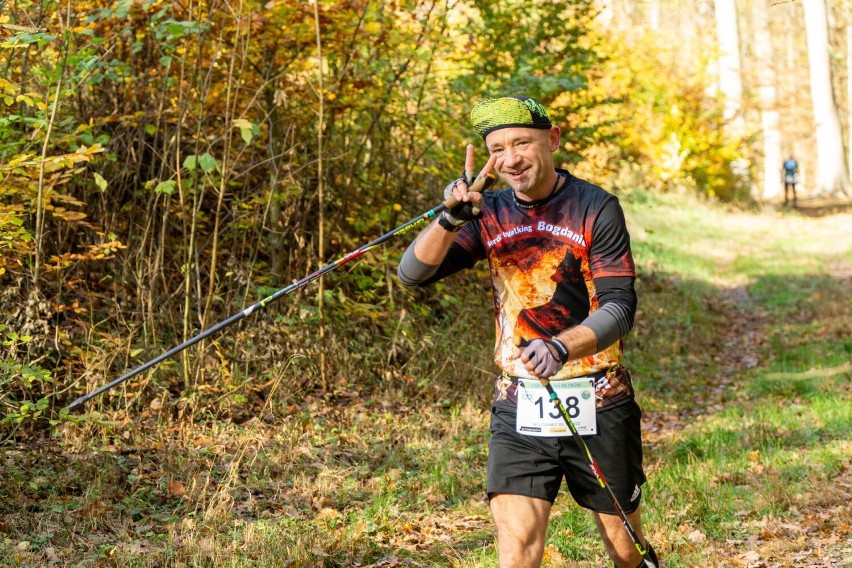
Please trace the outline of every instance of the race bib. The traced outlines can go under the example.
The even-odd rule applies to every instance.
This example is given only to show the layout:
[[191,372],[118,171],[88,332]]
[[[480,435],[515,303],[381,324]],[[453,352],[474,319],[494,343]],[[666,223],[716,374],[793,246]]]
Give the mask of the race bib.
[[[541,437],[571,436],[571,431],[557,408],[551,400],[546,388],[537,379],[518,379],[517,398],[517,414],[516,431],[525,435]],[[581,435],[596,435],[596,413],[594,391],[594,380],[590,378],[579,378],[565,381],[554,381],[550,383],[562,403],[567,414]]]

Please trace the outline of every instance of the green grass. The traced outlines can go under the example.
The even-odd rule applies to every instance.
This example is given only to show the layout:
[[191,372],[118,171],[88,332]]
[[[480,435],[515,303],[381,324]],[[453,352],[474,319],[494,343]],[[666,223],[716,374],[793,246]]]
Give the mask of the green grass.
[[[790,222],[736,211],[709,210],[699,204],[656,198],[650,207],[646,201],[633,208],[634,219],[647,223],[660,214],[680,229],[672,247],[666,247],[666,238],[642,234],[633,242],[641,257],[654,259],[650,266],[640,263],[640,271],[654,275],[642,300],[651,302],[644,313],[653,317],[655,309],[666,322],[651,322],[649,337],[640,335],[640,352],[629,355],[651,377],[643,385],[652,396],[651,409],[695,409],[689,424],[653,445],[654,470],[648,508],[650,525],[674,528],[689,519],[688,527],[678,533],[704,535],[694,540],[664,537],[672,549],[666,555],[670,566],[691,566],[721,557],[726,542],[753,539],[766,519],[791,519],[793,523],[808,521],[807,508],[840,508],[848,497],[848,483],[835,483],[848,464],[850,449],[852,354],[848,324],[852,317],[848,296],[850,281],[848,270],[852,239],[837,230],[848,225],[849,217],[816,221],[795,217]],[[698,245],[714,251],[689,268],[685,252]],[[753,352],[753,366],[744,368],[726,360],[732,353]],[[722,392],[710,398],[701,395],[732,375],[736,380],[722,382]],[[698,550],[708,542],[717,543],[715,552],[706,557]],[[848,526],[848,513],[835,520],[834,528]],[[718,337],[733,328],[745,337]],[[713,268],[707,271],[707,260],[713,258]],[[734,559],[735,550],[725,554]]]

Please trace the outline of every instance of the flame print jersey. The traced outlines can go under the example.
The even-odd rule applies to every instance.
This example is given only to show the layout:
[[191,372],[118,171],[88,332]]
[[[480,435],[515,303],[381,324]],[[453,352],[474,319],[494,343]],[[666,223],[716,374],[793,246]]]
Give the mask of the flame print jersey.
[[[531,378],[521,361],[512,359],[514,346],[522,340],[551,337],[566,329],[578,325],[599,306],[593,279],[608,276],[635,277],[635,269],[623,212],[617,198],[599,187],[578,178],[563,170],[556,170],[565,181],[554,195],[535,207],[523,208],[516,201],[512,189],[505,189],[484,195],[481,218],[466,224],[459,233],[444,262],[431,280],[437,280],[484,259],[489,263],[493,287],[496,329],[495,362],[507,376]],[[583,376],[618,368],[622,352],[622,341],[618,342],[591,356],[569,361],[552,379],[564,379]]]

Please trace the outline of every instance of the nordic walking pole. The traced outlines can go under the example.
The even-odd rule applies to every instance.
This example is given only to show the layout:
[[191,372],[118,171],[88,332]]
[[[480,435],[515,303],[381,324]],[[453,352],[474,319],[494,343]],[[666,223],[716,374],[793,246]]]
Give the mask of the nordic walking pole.
[[[271,303],[319,278],[325,274],[361,256],[370,250],[404,233],[423,222],[432,219],[445,210],[453,207],[459,203],[451,197],[439,205],[327,265],[237,313],[232,316],[130,371],[107,384],[73,401],[67,408],[69,410],[83,404],[93,398],[154,366],[212,335],[250,315],[257,310],[264,308]],[[496,179],[490,170],[494,166],[491,159],[470,187],[468,191],[479,192],[485,191]],[[473,170],[467,164],[465,170]]]
[[552,402],[567,425],[578,448],[586,455],[590,466],[600,486],[608,493],[614,507],[637,550],[642,557],[646,568],[657,568],[656,564],[652,561],[645,546],[641,543],[639,538],[629,521],[612,490],[607,484],[603,475],[596,461],[593,457],[587,445],[580,434],[548,379],[539,379],[547,391]]

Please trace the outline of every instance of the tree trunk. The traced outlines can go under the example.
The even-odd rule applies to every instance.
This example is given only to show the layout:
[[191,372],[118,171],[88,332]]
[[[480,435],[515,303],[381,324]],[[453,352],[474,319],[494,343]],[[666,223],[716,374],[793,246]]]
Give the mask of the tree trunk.
[[614,7],[612,4],[612,0],[600,0],[596,4],[598,8],[597,20],[603,29],[612,29],[614,20],[615,20]]
[[817,170],[811,194],[816,195],[847,193],[849,183],[845,160],[842,134],[837,106],[833,92],[829,55],[828,26],[826,7],[824,0],[810,0],[803,2],[807,39],[811,91],[816,132],[817,152]]
[[[846,54],[847,76],[847,101],[852,101],[852,24],[847,24],[846,30],[847,50]],[[852,171],[852,104],[850,104],[848,109],[847,124],[849,125],[847,151],[849,152],[847,164],[847,171]]]
[[724,117],[729,126],[729,134],[737,136],[741,135],[743,131],[743,123],[741,114],[742,84],[740,65],[739,38],[736,7],[734,0],[715,0],[715,9],[717,38],[719,49],[718,72],[718,90],[724,98]]
[[766,202],[779,197],[783,189],[781,181],[781,166],[782,162],[781,135],[779,127],[779,113],[777,109],[777,97],[773,51],[769,26],[769,8],[767,0],[752,0],[752,21],[754,28],[754,47],[757,64],[758,89],[761,118],[763,145],[763,167],[762,192],[755,193]]
[[648,24],[650,29],[656,32],[660,30],[660,7],[659,0],[650,0],[647,5],[648,17]]

